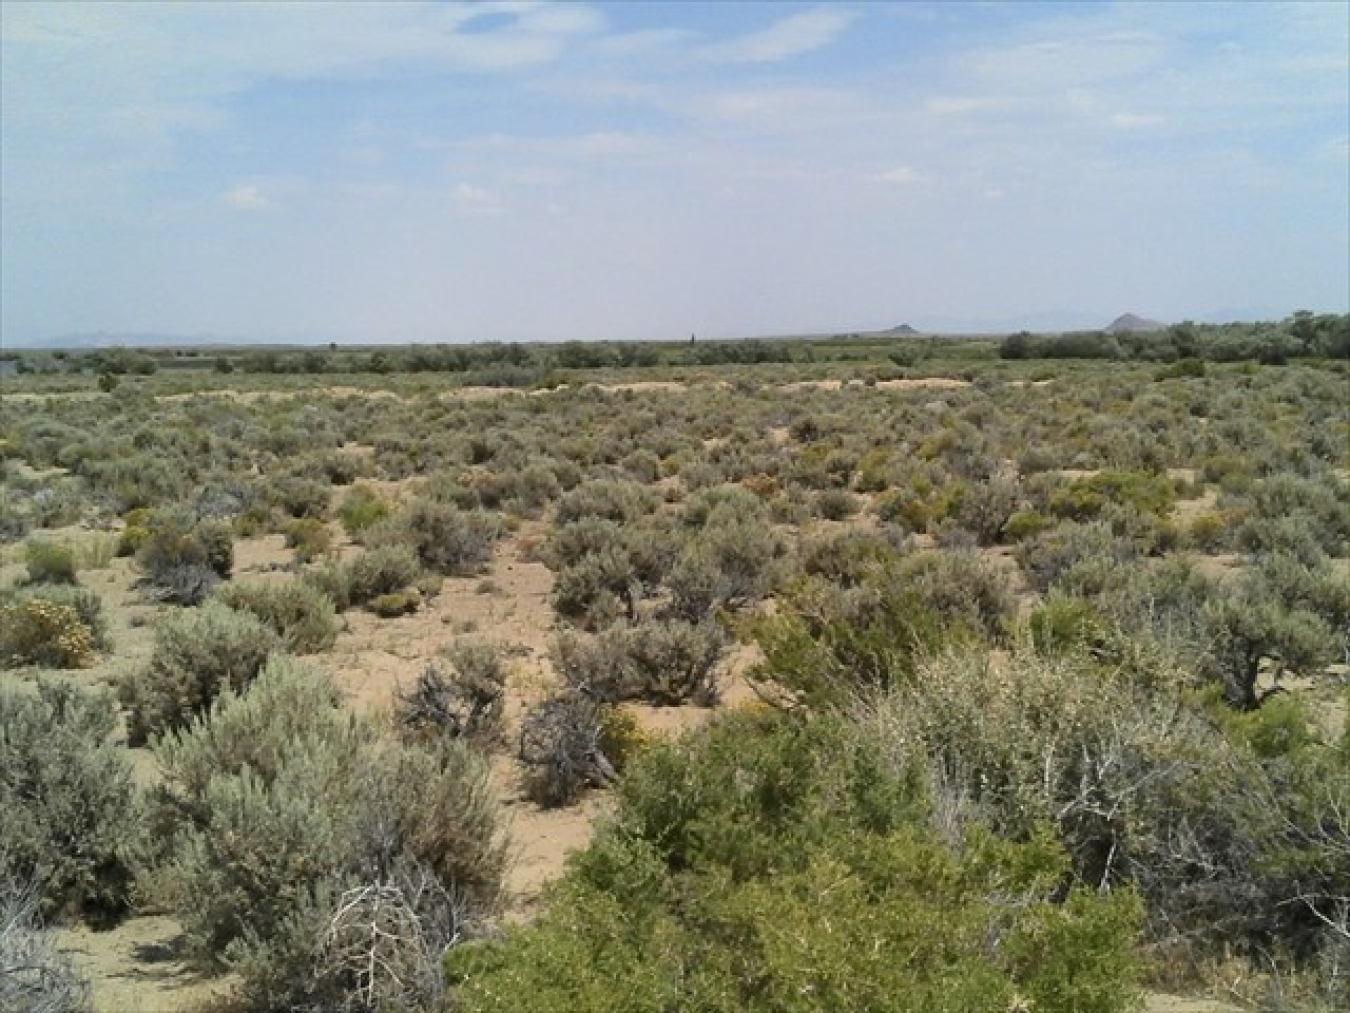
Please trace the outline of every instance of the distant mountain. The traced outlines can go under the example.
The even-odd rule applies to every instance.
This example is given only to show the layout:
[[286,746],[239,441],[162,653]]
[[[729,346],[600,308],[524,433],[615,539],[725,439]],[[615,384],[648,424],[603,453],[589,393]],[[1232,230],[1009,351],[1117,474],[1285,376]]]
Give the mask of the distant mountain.
[[1108,333],[1124,333],[1145,332],[1163,330],[1167,325],[1157,321],[1141,317],[1131,313],[1127,313],[1118,317],[1104,329]]
[[1024,330],[1034,333],[1055,333],[1098,329],[1100,317],[1088,312],[1051,310],[1005,317],[967,317],[923,316],[915,325],[924,335],[1004,335]]
[[900,325],[893,327],[882,333],[897,336],[917,336],[922,333],[908,324],[908,322]]

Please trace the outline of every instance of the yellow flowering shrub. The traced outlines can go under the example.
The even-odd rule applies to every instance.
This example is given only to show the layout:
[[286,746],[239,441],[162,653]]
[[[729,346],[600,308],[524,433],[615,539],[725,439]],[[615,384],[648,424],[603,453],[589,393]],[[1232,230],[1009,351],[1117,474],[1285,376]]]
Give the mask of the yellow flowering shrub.
[[94,656],[93,635],[74,607],[38,598],[33,598],[0,608],[0,665],[11,667],[23,665],[39,665],[56,668],[79,668],[91,664]]

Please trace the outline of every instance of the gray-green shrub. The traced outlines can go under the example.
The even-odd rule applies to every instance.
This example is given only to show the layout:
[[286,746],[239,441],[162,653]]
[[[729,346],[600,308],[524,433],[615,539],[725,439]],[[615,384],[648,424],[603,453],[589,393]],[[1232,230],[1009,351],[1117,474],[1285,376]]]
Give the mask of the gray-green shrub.
[[[460,743],[446,742],[434,750],[389,743],[370,720],[340,709],[331,679],[284,659],[275,659],[243,694],[228,690],[191,724],[160,739],[155,748],[165,775],[157,806],[175,833],[157,885],[183,923],[190,956],[208,966],[232,968],[244,976],[239,998],[247,1009],[430,1008],[441,999],[437,975],[420,973],[457,934],[472,933],[497,906],[503,857],[485,763]],[[417,972],[415,982],[369,973],[350,959],[361,934],[344,919],[353,904],[368,915],[378,910],[362,901],[382,899],[407,915],[399,922],[407,933],[385,956]],[[354,996],[366,996],[368,1006],[353,1006]]]
[[277,582],[231,583],[219,588],[215,598],[234,610],[254,615],[278,636],[288,651],[299,654],[318,652],[331,647],[335,641],[338,628],[335,606],[330,598],[313,585],[297,579],[289,579]]
[[401,513],[368,532],[369,543],[374,547],[390,544],[407,544],[412,548],[422,566],[431,571],[449,576],[471,576],[483,572],[491,560],[495,543],[503,531],[500,516],[481,510],[462,510],[449,504],[419,498]]
[[209,708],[213,700],[226,689],[240,691],[256,677],[272,653],[281,648],[280,638],[256,616],[234,610],[221,602],[209,601],[200,607],[165,617],[156,628],[154,646],[148,663],[126,675],[118,689],[128,712],[128,733],[133,744],[145,741],[149,736],[187,725],[197,715]]
[[69,682],[40,682],[34,690],[0,685],[0,884],[36,883],[43,914],[54,917],[80,915],[99,923],[121,916],[130,905],[133,870],[141,852],[142,834],[138,800],[127,753],[111,740],[117,724],[116,704],[110,693],[87,691]]
[[656,506],[656,498],[653,492],[641,484],[626,480],[603,479],[584,483],[560,497],[556,509],[556,523],[560,525],[572,524],[585,517],[597,517],[621,523],[630,523],[650,514]]
[[569,687],[599,701],[642,700],[661,705],[673,705],[691,701],[708,707],[718,700],[716,669],[727,641],[720,627],[710,622],[697,624],[676,620],[653,620],[630,625],[615,625],[594,636],[564,632],[555,641],[553,651],[554,667]]
[[421,571],[416,554],[406,544],[384,544],[345,561],[330,563],[319,568],[306,571],[302,577],[330,599],[339,611],[366,604],[381,596],[399,592],[411,585]]

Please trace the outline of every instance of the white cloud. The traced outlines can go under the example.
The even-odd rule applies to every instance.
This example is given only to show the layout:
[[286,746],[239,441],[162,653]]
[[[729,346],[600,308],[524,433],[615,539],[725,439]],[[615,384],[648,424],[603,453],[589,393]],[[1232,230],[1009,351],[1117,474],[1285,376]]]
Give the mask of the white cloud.
[[1153,114],[1144,114],[1122,111],[1112,115],[1109,121],[1112,126],[1122,129],[1140,129],[1160,124],[1165,120],[1161,115]]
[[464,211],[478,213],[497,213],[503,209],[496,193],[488,189],[461,180],[451,189],[451,199],[456,207]]
[[741,62],[758,63],[779,61],[821,48],[831,42],[854,22],[856,16],[850,11],[833,8],[819,8],[785,17],[760,31],[705,48],[702,55],[709,60],[732,63]]
[[908,166],[900,166],[877,174],[872,178],[879,182],[897,185],[908,185],[922,181],[922,176],[912,168]]
[[240,184],[229,189],[222,194],[220,199],[236,208],[247,211],[259,211],[279,208],[281,205],[266,195],[258,184]]

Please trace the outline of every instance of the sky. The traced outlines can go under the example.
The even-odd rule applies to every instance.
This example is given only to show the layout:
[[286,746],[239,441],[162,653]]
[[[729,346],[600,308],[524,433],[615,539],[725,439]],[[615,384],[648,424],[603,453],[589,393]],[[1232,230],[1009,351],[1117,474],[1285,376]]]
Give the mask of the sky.
[[0,342],[32,343],[74,333],[163,334],[206,339],[366,342],[685,338],[915,327],[960,330],[1102,326],[1126,311],[1162,320],[1280,318],[1298,309],[1346,313],[1350,294],[1350,3],[1011,3],[280,3],[30,4],[0,3]]

